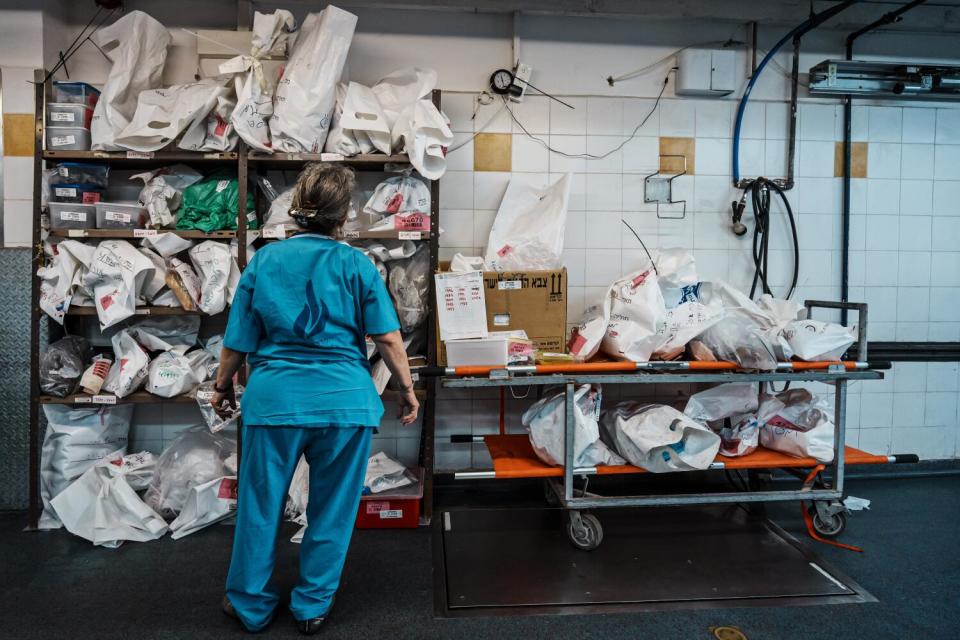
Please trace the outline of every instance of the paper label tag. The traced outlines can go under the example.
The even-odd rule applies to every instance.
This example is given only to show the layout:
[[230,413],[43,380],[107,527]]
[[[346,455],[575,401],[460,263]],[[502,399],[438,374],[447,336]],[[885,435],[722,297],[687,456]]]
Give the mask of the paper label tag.
[[253,222],[257,220],[256,212],[252,211],[247,213],[246,217],[248,222]]
[[91,191],[81,193],[81,200],[83,204],[97,204],[100,200],[100,193]]
[[86,237],[88,233],[84,230],[76,229],[68,230],[68,237]]
[[77,396],[73,398],[73,404],[91,404],[93,399],[91,396]]
[[344,238],[349,239],[359,239],[360,235],[359,231],[348,231],[343,234]]
[[495,314],[493,317],[493,324],[496,326],[508,326],[510,323],[510,314]]
[[55,187],[54,192],[57,197],[76,197],[77,193],[76,188],[60,187]]
[[126,151],[126,158],[131,159],[151,159],[155,156],[153,152],[151,152]]
[[107,211],[104,216],[106,220],[118,222],[128,223],[132,220],[130,214],[119,212]]
[[137,308],[135,312],[135,315],[151,315],[151,310],[148,308]]
[[366,505],[366,512],[368,515],[380,512],[384,510],[388,510],[390,506],[389,502],[377,501],[365,501],[362,503]]
[[71,112],[51,112],[50,117],[51,121],[60,122],[68,122],[73,123],[75,120],[75,114]]
[[411,378],[413,382],[418,382],[420,379],[419,373],[415,372],[411,372]]
[[324,162],[335,162],[342,161],[346,158],[342,154],[330,153],[320,153],[320,160]]
[[498,290],[518,290],[522,288],[522,282],[519,280],[511,280],[507,281],[498,281]]
[[151,229],[135,229],[133,233],[134,238],[156,237],[158,234],[157,230]]
[[66,136],[55,136],[51,137],[51,145],[55,147],[58,146],[63,146],[72,145],[76,143],[76,138],[72,135],[68,135]]
[[267,227],[262,230],[262,236],[265,238],[284,239],[286,236],[286,229],[281,225],[277,225],[279,226]]
[[417,212],[406,214],[396,214],[394,217],[394,228],[400,231],[429,231],[430,227],[430,219],[429,215],[422,213]]
[[223,191],[228,188],[229,184],[229,180],[219,180],[216,187],[216,192],[219,193]]
[[59,215],[60,215],[61,220],[65,220],[81,222],[85,222],[87,218],[86,212],[61,211]]
[[69,174],[68,168],[64,166],[60,166],[62,167],[58,167],[58,172],[61,177],[67,177]]
[[512,249],[513,248],[509,245],[504,245],[501,249],[496,252],[499,257],[503,257],[509,253]]
[[379,512],[379,519],[401,519],[403,516],[403,510],[383,510]]
[[96,395],[92,397],[92,403],[96,404],[111,405],[115,405],[117,402],[117,397],[114,395]]
[[398,238],[401,240],[420,240],[422,236],[421,231],[398,231]]

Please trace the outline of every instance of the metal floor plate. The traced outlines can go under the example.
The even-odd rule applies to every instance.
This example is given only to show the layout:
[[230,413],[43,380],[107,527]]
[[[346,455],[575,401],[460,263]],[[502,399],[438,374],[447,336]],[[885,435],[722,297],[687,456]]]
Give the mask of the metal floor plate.
[[441,616],[564,613],[596,611],[858,602],[873,601],[872,597],[849,579],[823,563],[797,541],[765,519],[748,515],[744,508],[726,507],[594,511],[604,527],[604,540],[598,549],[588,553],[573,548],[565,534],[563,512],[556,509],[484,509],[444,511],[436,520],[435,541],[436,613]]

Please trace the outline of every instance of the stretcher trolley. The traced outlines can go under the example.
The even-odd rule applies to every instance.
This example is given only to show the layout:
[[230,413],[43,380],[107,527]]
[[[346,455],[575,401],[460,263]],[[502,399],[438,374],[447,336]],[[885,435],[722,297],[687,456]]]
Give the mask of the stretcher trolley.
[[[540,478],[546,480],[548,500],[567,511],[566,532],[573,545],[582,550],[595,550],[604,538],[601,520],[592,511],[607,508],[755,503],[799,501],[808,530],[813,539],[854,550],[858,548],[831,541],[845,529],[847,510],[843,503],[845,468],[850,465],[918,462],[915,455],[874,455],[845,445],[847,386],[849,382],[882,379],[881,370],[890,368],[890,363],[867,362],[865,334],[866,305],[842,305],[838,303],[808,302],[807,306],[840,307],[851,306],[860,312],[860,336],[857,360],[838,362],[783,362],[775,372],[743,371],[731,362],[603,362],[497,367],[463,367],[445,370],[441,383],[446,388],[561,386],[565,388],[565,429],[564,466],[551,466],[541,461],[535,454],[526,434],[506,434],[501,403],[501,433],[482,437],[493,461],[493,470],[457,472],[456,479],[494,479]],[[719,384],[731,382],[784,383],[812,381],[827,383],[835,386],[834,427],[834,461],[824,465],[812,458],[799,458],[761,447],[750,454],[735,459],[718,455],[708,470],[749,471],[750,479],[740,491],[619,496],[602,496],[576,489],[574,478],[645,473],[643,469],[629,465],[574,468],[574,392],[579,384],[637,384],[702,383]],[[800,486],[788,489],[769,489],[759,480],[760,472],[781,470],[798,477]]]

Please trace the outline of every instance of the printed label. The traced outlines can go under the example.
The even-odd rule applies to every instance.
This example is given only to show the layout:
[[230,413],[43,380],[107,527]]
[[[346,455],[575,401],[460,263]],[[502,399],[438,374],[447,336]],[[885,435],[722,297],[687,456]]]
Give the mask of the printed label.
[[73,229],[68,231],[68,237],[86,237],[87,235],[86,231],[84,230]]
[[281,225],[269,227],[263,229],[262,232],[263,237],[266,238],[284,239],[286,235],[285,228]]
[[380,519],[401,519],[403,516],[403,510],[381,510],[379,514]]
[[493,318],[493,324],[496,326],[508,326],[510,323],[510,314],[495,314]]
[[420,379],[420,374],[416,372],[412,372],[411,375],[411,380],[414,382],[418,382]]
[[64,166],[60,166],[62,167],[58,167],[58,172],[61,177],[67,177],[69,174],[68,168]]
[[519,280],[512,280],[508,281],[498,281],[498,290],[518,290],[522,288],[522,282]]
[[196,398],[199,400],[203,400],[208,401],[213,398],[214,392],[207,390],[198,390],[196,393]]
[[153,152],[146,152],[130,151],[126,151],[126,158],[131,159],[152,159],[154,156]]
[[368,515],[378,513],[385,510],[388,510],[390,506],[390,502],[365,501],[364,503],[366,506],[366,512]]
[[126,213],[120,212],[107,211],[104,216],[106,220],[117,222],[128,223],[131,221],[131,215]]
[[400,231],[429,231],[430,227],[430,220],[429,216],[422,213],[409,213],[411,214],[399,215],[394,216],[394,228]]
[[117,397],[114,395],[93,395],[92,398],[92,403],[96,404],[109,405],[115,405],[117,402]]
[[342,235],[347,239],[359,239],[360,235],[359,231],[347,231]]
[[93,398],[89,396],[77,396],[73,398],[73,404],[91,404]]
[[255,222],[257,219],[256,212],[252,211],[247,213],[246,218],[248,222]]
[[81,193],[81,200],[83,204],[97,204],[100,200],[100,193],[96,192],[89,191]]
[[398,231],[398,238],[401,240],[420,240],[422,236],[421,231]]
[[76,197],[77,193],[76,188],[55,187],[54,192],[57,197]]
[[331,153],[320,153],[320,160],[324,162],[335,162],[342,161],[346,158],[341,154]]
[[229,180],[219,180],[216,187],[216,192],[219,193],[223,191],[228,188],[229,184]]
[[68,122],[73,123],[75,120],[75,114],[71,112],[51,112],[51,121],[60,122]]
[[87,216],[86,212],[61,211],[60,216],[61,220],[68,221],[84,222],[87,220]]
[[76,140],[75,136],[71,135],[65,136],[51,136],[51,146],[57,147],[58,146],[65,146],[72,145],[76,144]]
[[157,230],[147,229],[135,229],[133,233],[134,238],[156,237],[158,234]]

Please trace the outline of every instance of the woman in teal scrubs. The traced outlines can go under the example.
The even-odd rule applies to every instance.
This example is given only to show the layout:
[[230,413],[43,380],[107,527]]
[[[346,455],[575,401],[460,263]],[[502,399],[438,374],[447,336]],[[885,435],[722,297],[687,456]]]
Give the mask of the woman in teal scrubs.
[[290,606],[302,634],[318,631],[333,604],[357,512],[372,435],[383,415],[383,406],[372,382],[364,338],[370,335],[400,388],[399,417],[404,426],[415,421],[419,409],[393,303],[376,268],[363,253],[334,239],[347,217],[354,180],[353,172],[339,164],[309,164],[297,180],[291,214],[305,232],[258,250],[242,275],[231,307],[216,384],[215,407],[234,406],[233,379],[247,357],[251,371],[242,401],[244,427],[236,530],[223,607],[250,631],[259,631],[271,623],[280,595],[271,583],[277,539],[289,485],[301,454],[309,463],[308,525],[301,544],[299,580],[291,596]]

